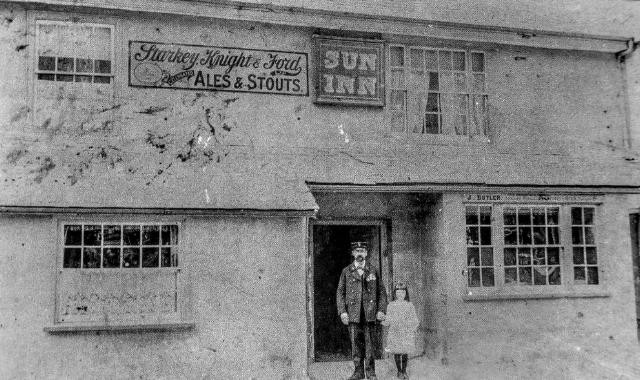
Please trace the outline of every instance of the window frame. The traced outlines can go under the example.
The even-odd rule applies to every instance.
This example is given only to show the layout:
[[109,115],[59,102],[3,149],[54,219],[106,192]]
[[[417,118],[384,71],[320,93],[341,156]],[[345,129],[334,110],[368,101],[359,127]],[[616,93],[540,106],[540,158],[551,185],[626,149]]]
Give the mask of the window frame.
[[[467,262],[467,244],[461,245],[464,249],[460,265],[463,269],[462,283],[462,298],[466,301],[477,301],[503,299],[525,299],[548,298],[581,297],[610,297],[606,280],[603,276],[605,263],[602,247],[603,240],[600,231],[599,221],[602,220],[602,203],[590,201],[580,202],[540,202],[525,200],[521,201],[499,201],[495,202],[463,201],[460,220],[462,225],[466,227],[466,206],[490,206],[492,211],[492,242],[494,249],[494,255],[493,259],[495,270],[494,275],[495,287],[470,287],[468,283]],[[508,207],[528,207],[532,209],[538,207],[559,207],[558,220],[560,248],[559,264],[561,273],[561,283],[557,285],[533,285],[533,280],[531,285],[505,285],[504,238],[504,209]],[[594,229],[595,245],[597,252],[598,284],[579,284],[574,282],[573,263],[573,250],[571,230],[571,207],[593,207],[595,220]],[[462,238],[466,240],[466,230],[462,228],[458,231],[464,234]]]
[[[194,327],[190,292],[187,287],[190,282],[187,276],[188,271],[184,270],[185,259],[184,250],[184,234],[182,221],[177,217],[151,216],[81,215],[57,218],[56,225],[55,284],[52,295],[54,299],[53,319],[51,324],[44,327],[45,331],[52,333],[80,331],[107,330],[174,330],[189,329]],[[177,225],[177,244],[170,246],[178,253],[178,265],[169,267],[147,267],[127,268],[123,267],[115,268],[64,268],[64,230],[66,225],[106,225]],[[116,313],[91,314],[84,317],[62,317],[63,277],[65,273],[69,275],[84,275],[95,276],[99,278],[110,276],[111,279],[140,277],[143,282],[145,277],[159,274],[171,279],[175,278],[175,312],[158,311],[120,314]],[[124,258],[121,251],[121,263]]]
[[[387,87],[386,91],[385,113],[388,126],[387,132],[397,136],[403,136],[410,140],[417,140],[426,139],[438,142],[470,141],[490,142],[491,121],[489,117],[488,100],[491,96],[488,83],[487,60],[490,52],[473,48],[464,48],[445,46],[426,46],[413,43],[404,43],[396,41],[387,44],[386,51],[386,63],[385,71]],[[409,78],[412,72],[411,61],[411,49],[417,49],[423,51],[427,50],[436,52],[443,51],[452,52],[461,52],[465,54],[465,80],[467,92],[463,93],[448,91],[443,91],[439,88],[437,92],[438,96],[438,112],[434,113],[438,115],[440,131],[443,125],[443,115],[441,94],[457,94],[466,96],[466,120],[464,128],[465,134],[425,133],[415,133],[410,130],[411,119],[415,117],[409,114],[410,108],[409,102],[410,100],[408,88]],[[471,124],[470,119],[472,114],[473,96],[481,96],[485,102],[485,113],[486,123],[483,134],[469,134]],[[484,92],[480,93],[475,92],[472,80],[474,75],[479,73],[472,70],[472,56],[475,52],[483,55]],[[404,91],[403,131],[399,131],[393,128],[394,117],[397,117],[398,111],[393,108],[392,91]],[[403,66],[393,66],[391,60],[391,49],[400,47],[403,51]],[[404,89],[400,89],[393,86],[394,82],[392,72],[401,68],[403,72]],[[452,69],[444,70],[452,73],[460,71]],[[424,121],[425,111],[422,115],[416,115]],[[438,69],[439,77],[441,72],[438,59]]]

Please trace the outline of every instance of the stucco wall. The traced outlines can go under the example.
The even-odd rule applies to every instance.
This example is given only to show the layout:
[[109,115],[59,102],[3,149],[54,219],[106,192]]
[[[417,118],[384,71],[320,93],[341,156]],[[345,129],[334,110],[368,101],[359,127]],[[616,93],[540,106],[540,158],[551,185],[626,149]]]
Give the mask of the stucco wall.
[[183,218],[180,247],[182,270],[186,277],[192,304],[195,329],[183,332],[93,332],[52,335],[42,330],[53,323],[56,265],[56,219],[51,217],[5,217],[0,218],[1,305],[0,310],[0,378],[13,378],[196,378],[228,379],[233,378],[301,378],[306,370],[305,253],[306,225],[302,219],[214,217]]

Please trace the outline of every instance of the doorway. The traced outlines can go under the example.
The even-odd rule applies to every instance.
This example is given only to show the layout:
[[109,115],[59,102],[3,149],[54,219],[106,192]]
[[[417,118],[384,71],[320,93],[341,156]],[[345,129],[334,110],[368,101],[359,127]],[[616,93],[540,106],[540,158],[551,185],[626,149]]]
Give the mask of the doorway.
[[[316,221],[312,226],[312,246],[313,300],[312,304],[313,310],[313,357],[315,362],[330,361],[342,361],[351,360],[351,348],[347,326],[343,325],[337,313],[336,298],[336,292],[342,269],[351,264],[350,244],[354,241],[366,241],[369,246],[369,252],[367,260],[380,271],[384,285],[387,283],[383,269],[383,261],[381,252],[384,252],[386,234],[383,222],[375,221],[370,222],[358,221],[354,222],[336,221]],[[374,344],[377,359],[382,357],[382,329],[378,327]]]
[[633,273],[635,293],[637,330],[638,337],[640,340],[640,214],[636,213],[630,215],[630,231],[632,254]]

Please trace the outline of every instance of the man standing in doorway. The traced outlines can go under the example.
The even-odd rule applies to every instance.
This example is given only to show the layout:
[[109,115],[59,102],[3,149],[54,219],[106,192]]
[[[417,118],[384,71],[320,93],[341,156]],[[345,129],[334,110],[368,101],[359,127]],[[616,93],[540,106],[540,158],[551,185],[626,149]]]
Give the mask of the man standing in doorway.
[[348,326],[352,349],[352,356],[355,367],[354,373],[347,380],[359,380],[365,378],[364,361],[366,357],[366,374],[368,379],[376,379],[375,370],[375,356],[373,344],[376,327],[376,320],[380,321],[384,320],[387,303],[387,298],[385,289],[377,269],[371,266],[367,259],[368,249],[366,242],[351,242],[351,253],[354,258],[353,263],[343,269],[337,290],[336,300],[338,313],[343,323]]

